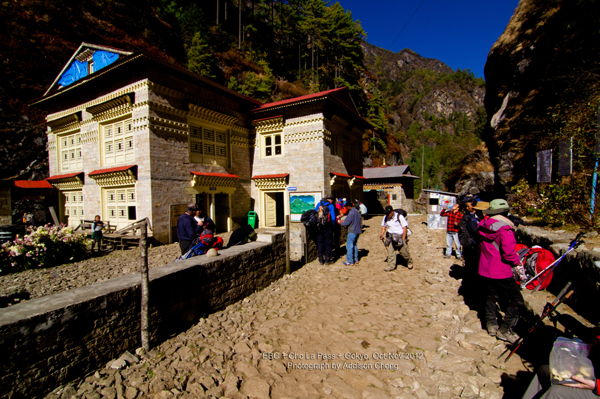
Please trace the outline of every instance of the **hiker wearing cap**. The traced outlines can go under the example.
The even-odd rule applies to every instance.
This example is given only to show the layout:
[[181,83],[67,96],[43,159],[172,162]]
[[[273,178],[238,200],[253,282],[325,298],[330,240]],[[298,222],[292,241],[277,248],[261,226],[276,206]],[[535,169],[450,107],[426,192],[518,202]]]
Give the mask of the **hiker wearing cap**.
[[387,249],[387,260],[388,266],[384,271],[392,271],[396,269],[396,249],[402,257],[406,261],[408,270],[413,268],[413,263],[407,247],[407,239],[408,223],[403,216],[395,212],[391,205],[389,205],[384,209],[385,215],[382,222],[382,228],[380,236],[380,241],[385,239],[384,244]]
[[447,246],[444,258],[451,258],[453,242],[455,243],[456,250],[455,251],[457,260],[462,260],[461,253],[461,246],[458,235],[458,227],[463,215],[459,210],[459,204],[454,204],[450,210],[444,209],[441,211],[440,216],[447,217],[447,229],[446,240]]
[[[520,338],[512,330],[518,320],[520,310],[524,303],[519,287],[513,276],[512,268],[520,264],[520,260],[515,248],[516,243],[515,234],[515,226],[507,217],[510,210],[508,203],[503,199],[496,199],[491,201],[488,209],[482,212],[490,217],[480,222],[478,226],[480,245],[479,274],[483,280],[483,286],[486,293],[485,306],[486,327],[489,334],[501,340],[513,343]],[[496,303],[501,296],[508,301],[508,306],[501,326],[499,326],[496,314]]]
[[489,209],[489,202],[478,201],[475,197],[467,197],[464,202],[463,216],[459,224],[459,240],[461,244],[464,261],[464,265],[471,271],[476,272],[478,265],[479,257],[478,253],[479,237],[477,228],[479,223],[483,218],[481,211]]
[[334,205],[335,198],[331,196],[322,199],[316,206],[315,209],[319,215],[319,226],[317,239],[318,255],[319,263],[322,265],[329,264],[332,259],[332,253],[334,229],[337,223],[336,218],[336,208]]

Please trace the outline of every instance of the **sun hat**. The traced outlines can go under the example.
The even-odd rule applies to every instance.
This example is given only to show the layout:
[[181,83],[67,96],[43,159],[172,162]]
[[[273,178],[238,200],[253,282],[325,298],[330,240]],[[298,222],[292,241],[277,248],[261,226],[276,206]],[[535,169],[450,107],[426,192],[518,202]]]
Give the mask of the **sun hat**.
[[491,201],[489,205],[489,209],[485,210],[483,210],[483,213],[489,215],[494,215],[499,214],[504,212],[508,212],[511,208],[508,204],[506,200],[502,199],[495,199]]
[[476,205],[472,208],[476,210],[481,210],[483,211],[488,209],[491,203],[483,201],[478,201]]

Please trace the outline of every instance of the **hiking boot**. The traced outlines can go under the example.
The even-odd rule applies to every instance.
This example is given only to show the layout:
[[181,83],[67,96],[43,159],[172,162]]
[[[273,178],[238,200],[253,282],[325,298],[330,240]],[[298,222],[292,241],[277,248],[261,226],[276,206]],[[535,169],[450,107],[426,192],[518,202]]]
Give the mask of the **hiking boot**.
[[396,266],[392,267],[388,267],[385,269],[383,270],[387,272],[394,271],[396,268]]
[[499,326],[497,325],[491,325],[487,327],[488,334],[491,336],[496,336],[497,332],[498,332]]
[[449,255],[444,255],[444,259],[448,259],[452,257]]
[[516,334],[510,330],[499,330],[496,334],[496,338],[503,341],[508,342],[513,345],[520,337]]
[[410,270],[414,269],[413,268],[413,264],[414,263],[410,262],[407,264],[407,268]]
[[346,266],[352,266],[355,264],[347,262],[343,262],[343,265]]

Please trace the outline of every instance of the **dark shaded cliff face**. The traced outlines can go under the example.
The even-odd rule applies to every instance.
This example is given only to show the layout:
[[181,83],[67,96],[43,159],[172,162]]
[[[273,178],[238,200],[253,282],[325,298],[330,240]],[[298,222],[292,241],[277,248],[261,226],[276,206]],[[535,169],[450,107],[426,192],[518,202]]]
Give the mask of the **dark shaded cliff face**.
[[[593,149],[593,121],[599,95],[600,51],[600,4],[592,0],[521,0],[505,31],[491,49],[485,68],[486,88],[485,105],[488,117],[488,130],[485,138],[495,170],[496,192],[507,192],[522,176],[532,183],[536,183],[536,152],[548,149],[556,150],[559,140],[574,136],[574,156],[578,161],[574,167],[583,173],[589,165],[590,145]],[[553,165],[557,163],[557,152],[553,151]],[[579,134],[585,129],[586,135]]]

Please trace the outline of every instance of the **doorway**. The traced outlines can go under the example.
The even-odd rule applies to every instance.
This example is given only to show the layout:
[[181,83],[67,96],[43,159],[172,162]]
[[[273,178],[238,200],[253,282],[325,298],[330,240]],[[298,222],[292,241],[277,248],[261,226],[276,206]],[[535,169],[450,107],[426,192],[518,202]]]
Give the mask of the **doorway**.
[[265,207],[264,211],[265,219],[265,227],[277,227],[284,226],[284,192],[265,192],[264,195]]

